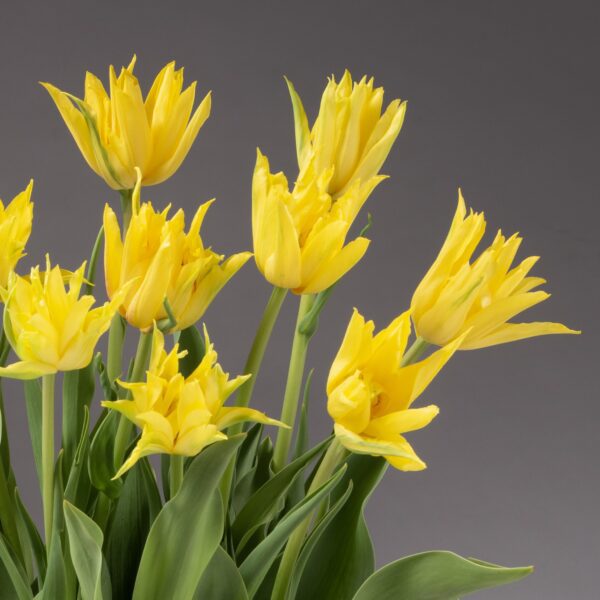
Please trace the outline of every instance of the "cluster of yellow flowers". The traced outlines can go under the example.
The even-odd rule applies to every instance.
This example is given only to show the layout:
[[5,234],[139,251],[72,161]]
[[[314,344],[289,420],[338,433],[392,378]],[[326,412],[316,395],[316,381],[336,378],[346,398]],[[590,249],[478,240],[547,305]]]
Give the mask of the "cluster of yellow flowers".
[[[247,251],[226,258],[204,245],[199,231],[212,200],[199,206],[187,233],[182,209],[169,218],[169,206],[163,212],[140,200],[141,188],[165,181],[178,169],[211,111],[210,93],[194,111],[195,83],[183,90],[183,71],[170,62],[158,75],[145,99],[133,71],[135,59],[117,75],[111,66],[109,94],[96,76],[87,73],[83,100],[44,83],[88,165],[126,200],[122,225],[108,203],[104,211],[104,269],[108,302],[96,309],[92,294],[79,295],[85,280],[85,263],[73,273],[47,263],[45,272],[35,267],[27,277],[14,273],[30,234],[33,212],[31,184],[6,207],[0,203],[0,283],[6,336],[21,361],[0,369],[2,376],[28,378],[77,369],[90,363],[97,341],[118,315],[152,339],[152,352],[144,379],[118,385],[131,396],[104,402],[103,406],[121,413],[143,431],[134,451],[117,472],[118,477],[144,455],[157,452],[192,456],[210,443],[226,438],[222,430],[244,419],[283,426],[254,409],[223,406],[224,401],[255,372],[228,380],[205,331],[206,355],[187,378],[180,374],[178,346],[166,352],[163,332],[176,333],[198,322],[219,291],[252,255]],[[349,451],[384,456],[398,470],[417,470],[426,467],[401,434],[426,426],[439,413],[436,405],[413,409],[412,405],[456,350],[474,349],[538,335],[576,332],[558,323],[509,323],[515,315],[549,297],[545,292],[535,291],[545,280],[527,275],[537,260],[534,256],[512,267],[521,238],[499,235],[475,260],[473,255],[485,232],[484,214],[468,212],[461,194],[447,238],[436,260],[414,292],[411,308],[374,336],[374,323],[366,320],[355,310],[327,381],[328,407],[338,441]],[[291,190],[284,173],[271,173],[268,159],[258,150],[252,185],[252,224],[255,264],[272,285],[309,297],[329,289],[364,256],[370,241],[361,235],[347,243],[348,233],[365,202],[384,178],[379,172],[402,127],[407,104],[396,99],[383,109],[383,89],[365,78],[356,83],[347,70],[340,81],[329,79],[312,129],[295,88],[288,82],[294,111],[298,172]],[[416,340],[407,351],[412,319]],[[440,348],[421,359],[429,344]]]

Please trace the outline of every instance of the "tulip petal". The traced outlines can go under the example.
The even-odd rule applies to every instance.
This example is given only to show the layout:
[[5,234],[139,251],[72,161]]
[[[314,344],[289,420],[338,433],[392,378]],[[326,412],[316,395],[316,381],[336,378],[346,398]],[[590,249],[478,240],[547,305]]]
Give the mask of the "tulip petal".
[[48,374],[52,374],[57,372],[56,368],[47,364],[33,361],[19,361],[4,367],[0,367],[0,377],[5,377],[14,379],[27,380],[35,379]]
[[145,181],[146,185],[154,185],[160,183],[170,177],[180,166],[187,155],[201,128],[210,115],[211,107],[211,93],[209,92],[198,107],[187,126],[173,155],[168,162],[165,163],[159,168]]
[[571,329],[560,323],[546,322],[533,322],[531,323],[505,323],[485,336],[470,340],[468,336],[461,346],[460,350],[472,350],[499,344],[511,342],[538,336],[556,334],[580,334],[581,331]]
[[357,434],[349,430],[338,424],[335,424],[334,429],[337,440],[347,449],[354,453],[361,454],[366,454],[376,456],[384,456],[390,463],[392,458],[397,458],[402,459],[409,464],[422,464],[421,469],[425,468],[425,464],[419,459],[410,445],[402,436],[397,435],[390,439],[374,438]]
[[254,409],[242,407],[221,407],[214,418],[215,425],[220,429],[224,429],[235,424],[248,421],[286,428],[290,427],[282,422],[269,417],[264,413]]
[[439,414],[439,409],[435,404],[420,408],[403,410],[391,413],[381,417],[373,419],[369,424],[364,433],[370,436],[383,438],[395,434],[400,434],[424,428]]
[[359,262],[364,255],[371,241],[363,237],[358,237],[342,248],[340,252],[330,260],[325,262],[316,273],[313,278],[301,286],[294,289],[294,293],[300,293],[304,294],[315,293],[325,290],[336,282]]

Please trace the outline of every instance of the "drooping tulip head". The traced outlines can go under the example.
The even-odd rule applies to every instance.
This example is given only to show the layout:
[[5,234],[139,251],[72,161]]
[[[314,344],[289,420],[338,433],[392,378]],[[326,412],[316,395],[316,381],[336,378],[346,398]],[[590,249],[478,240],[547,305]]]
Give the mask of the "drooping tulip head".
[[559,323],[546,322],[512,323],[508,321],[525,310],[547,299],[549,294],[536,288],[545,283],[543,278],[528,276],[539,257],[528,257],[516,266],[512,265],[522,240],[517,234],[507,238],[499,231],[492,244],[473,260],[473,255],[485,232],[486,222],[483,213],[468,212],[460,190],[458,206],[447,237],[436,259],[414,293],[412,301],[412,313],[417,335],[430,343],[441,346],[468,332],[461,346],[462,350],[475,349],[541,335],[579,333]]

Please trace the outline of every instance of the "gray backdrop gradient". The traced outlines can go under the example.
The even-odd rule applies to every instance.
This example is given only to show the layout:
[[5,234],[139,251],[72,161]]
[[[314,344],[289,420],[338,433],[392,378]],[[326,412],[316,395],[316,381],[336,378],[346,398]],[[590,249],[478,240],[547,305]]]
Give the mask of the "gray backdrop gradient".
[[[442,413],[430,427],[409,437],[430,468],[414,474],[389,471],[371,501],[368,516],[380,563],[426,549],[446,549],[506,565],[535,564],[536,574],[520,584],[480,594],[478,598],[595,599],[600,555],[598,439],[598,254],[598,72],[600,11],[594,2],[241,2],[105,2],[4,2],[0,26],[0,195],[7,201],[34,176],[35,224],[22,269],[41,261],[47,251],[64,267],[75,267],[90,250],[105,204],[118,199],[85,165],[47,93],[36,82],[43,80],[80,95],[86,68],[106,79],[108,64],[126,64],[134,52],[138,54],[137,72],[146,90],[158,69],[173,58],[186,68],[187,80],[198,80],[200,93],[214,90],[213,112],[180,170],[164,185],[146,189],[143,196],[161,206],[169,202],[188,211],[216,195],[203,232],[207,241],[224,254],[251,248],[250,183],[257,145],[293,179],[295,168],[292,116],[283,74],[293,80],[313,118],[327,76],[350,68],[355,77],[371,73],[385,89],[387,99],[408,98],[407,122],[383,169],[390,175],[367,203],[373,215],[372,244],[364,260],[339,284],[312,344],[307,366],[317,368],[311,412],[314,442],[330,430],[323,392],[326,373],[355,305],[381,327],[408,306],[413,289],[433,259],[447,231],[460,185],[470,206],[486,211],[490,230],[520,231],[525,239],[521,255],[541,255],[536,273],[544,276],[554,297],[525,316],[530,320],[556,320],[584,330],[584,336],[541,338],[458,355],[424,394],[423,402],[439,404]],[[270,289],[251,262],[223,291],[205,317],[226,370],[239,373]],[[275,415],[280,405],[295,311],[294,298],[289,298],[275,331],[255,393],[254,404]],[[20,386],[7,383],[6,401],[15,468],[25,500],[38,517],[40,510]]]

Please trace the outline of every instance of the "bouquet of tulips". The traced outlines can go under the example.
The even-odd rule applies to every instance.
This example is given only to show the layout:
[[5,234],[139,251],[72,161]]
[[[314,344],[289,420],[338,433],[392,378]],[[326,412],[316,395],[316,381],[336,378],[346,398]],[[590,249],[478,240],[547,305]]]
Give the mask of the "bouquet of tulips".
[[[513,265],[521,238],[497,234],[490,246],[475,254],[486,228],[485,215],[467,209],[461,194],[448,234],[437,257],[414,292],[411,306],[382,329],[348,306],[349,323],[327,373],[326,402],[313,409],[330,415],[333,434],[310,448],[307,419],[311,382],[304,369],[310,341],[336,285],[368,251],[370,219],[356,237],[351,232],[366,201],[385,178],[379,172],[402,127],[407,104],[395,99],[384,108],[383,89],[365,78],[355,83],[349,73],[328,82],[312,127],[300,98],[290,81],[298,166],[293,186],[282,172],[272,173],[267,157],[258,150],[252,184],[253,256],[258,271],[273,287],[242,374],[231,378],[219,364],[216,347],[200,320],[221,289],[252,256],[249,251],[225,257],[202,243],[201,226],[212,201],[200,205],[187,226],[183,210],[157,209],[144,198],[145,187],[161,183],[177,171],[211,111],[210,93],[195,107],[195,83],[184,89],[183,72],[170,63],[161,70],[145,98],[133,72],[135,59],[117,75],[111,66],[109,93],[97,77],[86,74],[84,99],[44,84],[89,167],[120,195],[120,205],[106,204],[99,233],[88,263],[60,267],[49,260],[24,275],[17,271],[33,222],[32,183],[0,211],[0,293],[3,306],[0,377],[23,380],[28,423],[43,507],[43,533],[39,531],[21,499],[9,451],[10,428],[0,402],[0,598],[59,600],[203,600],[311,600],[454,599],[481,589],[516,581],[530,573],[530,567],[508,568],[439,550],[404,557],[378,570],[363,510],[370,495],[390,465],[393,476],[427,467],[404,436],[426,426],[438,415],[438,406],[420,402],[429,384],[458,350],[472,350],[534,336],[578,333],[558,323],[511,323],[512,317],[549,297],[538,289],[544,279],[530,275],[536,256]],[[281,414],[268,416],[252,405],[253,387],[282,304],[286,299],[299,303]],[[129,359],[123,355],[126,330],[138,336],[137,352]],[[98,264],[102,252],[107,302],[96,307],[95,295],[102,295]],[[97,351],[98,339],[108,331],[107,352]],[[62,402],[62,424],[55,421],[56,402]]]

